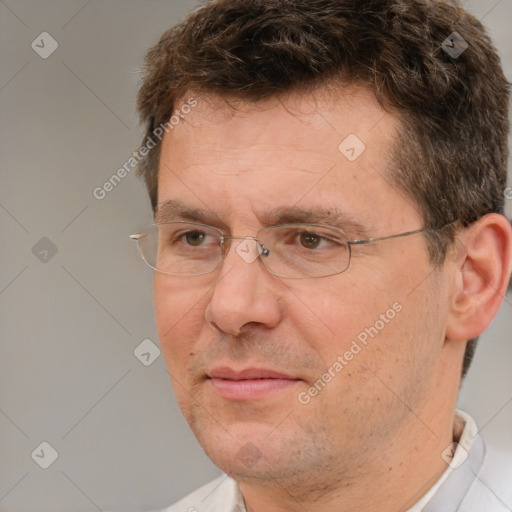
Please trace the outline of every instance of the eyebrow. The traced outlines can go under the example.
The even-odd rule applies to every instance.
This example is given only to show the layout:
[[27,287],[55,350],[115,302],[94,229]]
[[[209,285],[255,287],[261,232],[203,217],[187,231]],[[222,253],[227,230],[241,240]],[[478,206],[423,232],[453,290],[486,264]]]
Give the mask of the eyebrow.
[[264,223],[268,225],[291,224],[298,223],[323,224],[341,228],[350,233],[359,236],[366,235],[368,230],[360,221],[353,216],[337,208],[325,208],[321,207],[303,208],[295,206],[291,207],[279,207],[272,210],[263,216]]
[[[299,223],[322,224],[339,227],[352,235],[363,237],[368,234],[368,229],[355,217],[336,208],[325,208],[321,207],[303,208],[296,206],[289,207],[281,206],[259,215],[260,220],[264,226],[269,226]],[[227,224],[212,210],[194,207],[188,205],[179,200],[168,200],[158,205],[154,220],[159,223],[164,223],[182,220],[201,223],[224,228],[228,230]]]
[[158,204],[155,217],[156,222],[163,223],[175,221],[178,219],[209,224],[217,224],[221,223],[219,216],[215,214],[212,210],[192,207],[178,200],[169,200],[162,203]]

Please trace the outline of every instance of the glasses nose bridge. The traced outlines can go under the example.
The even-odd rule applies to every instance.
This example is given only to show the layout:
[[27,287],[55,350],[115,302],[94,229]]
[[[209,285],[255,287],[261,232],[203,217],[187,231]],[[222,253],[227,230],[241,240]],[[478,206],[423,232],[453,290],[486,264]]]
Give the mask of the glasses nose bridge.
[[256,237],[252,236],[248,236],[226,235],[222,234],[220,237],[220,242],[222,258],[224,259],[227,255],[230,249],[232,240],[254,240],[259,246],[263,247],[260,241]]

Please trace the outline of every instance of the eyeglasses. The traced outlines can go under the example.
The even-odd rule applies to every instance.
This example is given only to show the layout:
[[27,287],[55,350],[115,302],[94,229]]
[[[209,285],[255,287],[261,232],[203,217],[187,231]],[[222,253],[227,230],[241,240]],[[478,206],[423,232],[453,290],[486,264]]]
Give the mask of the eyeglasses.
[[350,264],[352,245],[363,245],[403,237],[437,229],[426,228],[383,237],[360,240],[349,240],[343,230],[337,227],[312,224],[290,224],[267,227],[259,230],[255,237],[245,237],[226,235],[216,228],[203,224],[184,222],[153,224],[129,238],[137,241],[141,256],[147,265],[158,272],[173,276],[194,276],[208,274],[214,271],[219,267],[229,251],[232,240],[244,240],[236,248],[237,253],[249,264],[259,258],[270,273],[281,278],[301,279],[327,277],[339,274],[347,270]]

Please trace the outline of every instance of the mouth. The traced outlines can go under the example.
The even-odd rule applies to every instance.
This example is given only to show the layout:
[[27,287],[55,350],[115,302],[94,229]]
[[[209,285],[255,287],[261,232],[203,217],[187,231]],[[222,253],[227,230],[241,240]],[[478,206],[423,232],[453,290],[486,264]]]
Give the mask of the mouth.
[[229,367],[224,366],[222,367],[216,367],[207,373],[207,380],[218,394],[225,399],[236,401],[246,401],[264,397],[288,389],[301,381],[301,379],[284,373],[269,369],[255,368],[250,368],[239,370],[235,370]]

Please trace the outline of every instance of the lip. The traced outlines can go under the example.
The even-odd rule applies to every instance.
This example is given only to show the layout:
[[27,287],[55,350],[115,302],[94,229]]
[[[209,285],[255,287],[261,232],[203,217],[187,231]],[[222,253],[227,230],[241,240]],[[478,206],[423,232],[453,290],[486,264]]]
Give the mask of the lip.
[[227,366],[219,366],[206,373],[209,378],[214,378],[235,381],[246,380],[269,379],[300,380],[287,374],[270,369],[258,368],[250,368],[239,370],[235,370]]
[[221,367],[216,367],[207,373],[207,378],[217,393],[226,399],[237,401],[246,401],[264,397],[279,391],[284,390],[296,384],[300,379],[278,371],[270,369],[258,368],[251,368],[236,370],[226,366]]

